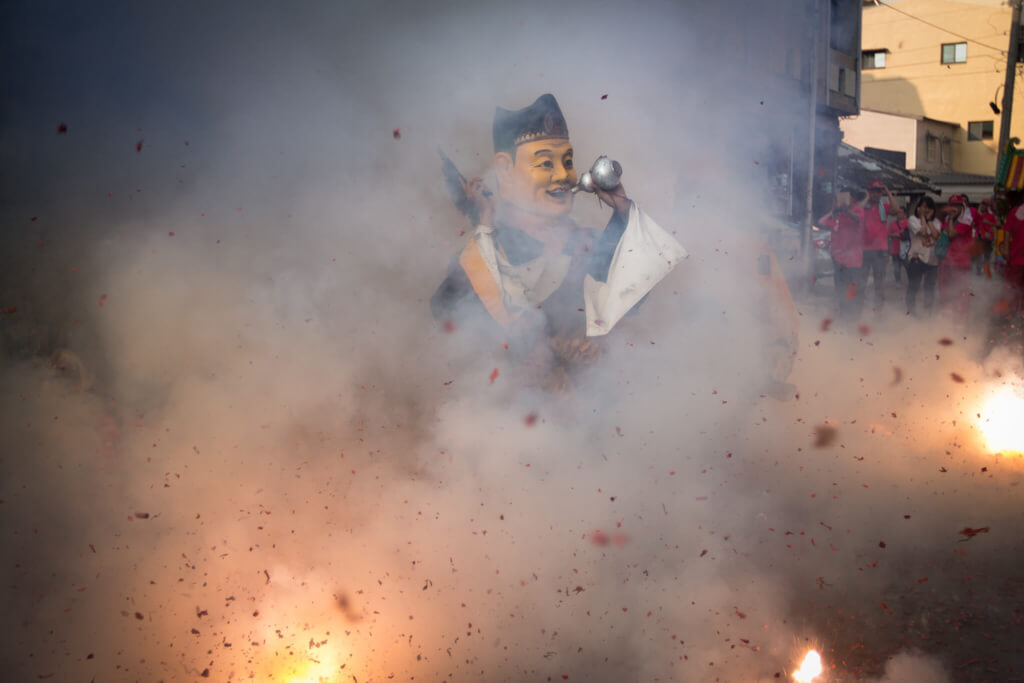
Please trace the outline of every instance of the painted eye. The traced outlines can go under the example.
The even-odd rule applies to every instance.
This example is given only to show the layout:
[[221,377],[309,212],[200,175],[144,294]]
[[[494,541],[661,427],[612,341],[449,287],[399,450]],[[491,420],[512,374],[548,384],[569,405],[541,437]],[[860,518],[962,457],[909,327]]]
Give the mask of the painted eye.
[[563,164],[564,168],[568,169],[572,169],[573,167],[573,161],[570,157],[570,159],[566,159],[564,163]]

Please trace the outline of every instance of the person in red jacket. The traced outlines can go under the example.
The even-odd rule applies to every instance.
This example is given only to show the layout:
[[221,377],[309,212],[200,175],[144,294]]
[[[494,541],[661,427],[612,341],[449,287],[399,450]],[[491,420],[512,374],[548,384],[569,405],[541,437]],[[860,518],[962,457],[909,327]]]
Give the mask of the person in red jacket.
[[971,252],[973,241],[973,213],[968,209],[966,197],[960,194],[950,196],[947,206],[943,210],[943,231],[949,238],[949,248],[939,265],[939,279],[940,301],[944,306],[949,305],[953,307],[953,321],[966,327],[969,314]]
[[865,196],[864,191],[840,191],[836,197],[834,209],[817,221],[819,226],[827,228],[832,232],[831,251],[834,267],[834,277],[840,317],[849,320],[855,319],[859,316],[863,303],[864,212],[862,206]]
[[1024,341],[1021,337],[1021,324],[1024,313],[1021,307],[1024,302],[1024,192],[1016,191],[1008,193],[1007,198],[1010,208],[1001,231],[1002,239],[998,242],[996,256],[1005,260],[1003,271],[1004,282],[1001,295],[993,307],[984,353],[985,356],[996,347],[1002,345],[1017,346],[1018,349],[1024,349]]
[[[879,310],[884,302],[884,275],[889,258],[889,236],[897,211],[895,201],[882,181],[874,180],[868,184],[868,198],[863,207],[864,233],[863,242],[863,282],[865,287],[869,275],[874,279],[874,307]],[[883,191],[887,198],[887,202],[882,200]]]
[[893,278],[896,283],[902,282],[902,273],[906,265],[901,255],[901,241],[900,234],[907,223],[908,217],[903,207],[896,205],[896,217],[894,221],[890,216],[887,224],[888,228],[888,251],[893,269]]
[[1018,195],[1012,198],[1017,200],[1017,204],[1010,210],[1004,225],[1004,230],[1006,266],[1004,271],[1005,291],[1003,311],[1006,318],[1011,319],[1019,315],[1024,315],[1020,308],[1024,302],[1024,202],[1024,196]]
[[980,252],[976,259],[976,273],[980,275],[984,273],[990,276],[991,263],[995,234],[998,224],[990,199],[984,199],[979,204],[975,229],[981,248]]

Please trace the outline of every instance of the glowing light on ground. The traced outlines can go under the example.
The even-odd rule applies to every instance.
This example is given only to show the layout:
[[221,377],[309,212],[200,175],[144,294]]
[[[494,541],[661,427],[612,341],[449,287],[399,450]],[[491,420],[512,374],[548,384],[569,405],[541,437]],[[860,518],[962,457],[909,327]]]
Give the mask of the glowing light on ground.
[[328,683],[335,680],[334,675],[338,667],[327,667],[323,661],[307,660],[297,665],[289,666],[287,672],[278,678],[285,683]]
[[297,648],[285,648],[274,653],[273,660],[265,663],[262,669],[263,673],[260,680],[288,683],[336,683],[341,680],[352,680],[348,676],[344,679],[340,677],[352,669],[341,663],[343,658],[340,652],[311,641],[311,648],[304,653]]
[[799,683],[809,683],[819,676],[823,671],[820,654],[814,650],[810,650],[805,656],[800,668],[798,671],[794,672],[793,679]]
[[987,448],[994,453],[1007,453],[1024,454],[1024,396],[1021,387],[1003,386],[995,390],[984,403],[980,413],[979,426],[984,436]]

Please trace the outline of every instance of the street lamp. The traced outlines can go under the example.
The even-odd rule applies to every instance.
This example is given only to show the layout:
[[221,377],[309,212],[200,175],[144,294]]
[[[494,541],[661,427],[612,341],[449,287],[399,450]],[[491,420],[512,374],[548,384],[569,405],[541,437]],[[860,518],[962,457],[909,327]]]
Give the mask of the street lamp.
[[997,104],[999,90],[1005,86],[1001,83],[997,88],[993,96],[992,101],[989,102],[989,105],[995,115],[999,115],[1001,112],[1001,110]]

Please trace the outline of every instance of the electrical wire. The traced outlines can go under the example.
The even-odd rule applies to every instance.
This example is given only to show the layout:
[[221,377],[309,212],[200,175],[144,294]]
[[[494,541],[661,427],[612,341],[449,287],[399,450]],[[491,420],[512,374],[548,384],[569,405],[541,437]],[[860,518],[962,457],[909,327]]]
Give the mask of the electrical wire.
[[1006,55],[1006,50],[992,46],[987,44],[957,33],[946,28],[922,19],[890,5],[885,3],[880,0],[875,0],[876,4],[889,9],[915,20],[959,38],[996,51],[1003,55]]
[[[940,74],[925,76],[916,76],[912,79],[915,81],[938,78],[950,78],[970,75],[987,74],[994,73],[991,71],[975,71],[973,72],[968,72]],[[869,82],[874,83],[894,81],[908,81],[906,77],[895,76],[890,78],[872,78]]]

